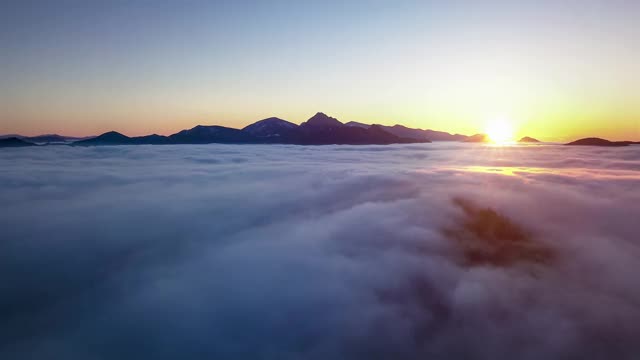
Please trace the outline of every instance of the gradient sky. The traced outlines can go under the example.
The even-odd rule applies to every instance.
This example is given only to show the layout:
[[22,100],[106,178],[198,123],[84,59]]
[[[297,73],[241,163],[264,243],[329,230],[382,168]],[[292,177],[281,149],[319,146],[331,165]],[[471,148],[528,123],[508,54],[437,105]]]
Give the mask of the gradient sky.
[[487,120],[509,117],[518,133],[556,141],[592,135],[616,139],[640,140],[640,0],[438,1],[118,1],[23,1],[3,0],[0,7],[0,133],[88,135],[115,129],[132,136],[152,133],[169,134],[201,123],[239,127],[273,115],[298,123],[320,110],[344,121],[405,125],[470,134],[483,131]]

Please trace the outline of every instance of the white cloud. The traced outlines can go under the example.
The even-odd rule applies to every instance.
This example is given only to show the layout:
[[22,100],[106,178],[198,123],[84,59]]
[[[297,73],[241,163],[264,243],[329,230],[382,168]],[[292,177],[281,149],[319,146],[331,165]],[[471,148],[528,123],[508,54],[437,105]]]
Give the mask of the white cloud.
[[[236,146],[232,145],[6,149],[0,152],[0,229],[0,294],[0,354],[3,359],[43,357],[86,358],[202,358],[321,359],[331,358],[564,359],[634,359],[640,352],[640,289],[635,278],[640,268],[640,224],[640,147],[605,149],[555,146],[489,147],[473,144],[428,144],[380,146]],[[482,232],[495,230],[495,226],[513,226],[527,234],[527,247],[541,248],[553,255],[548,262],[533,261],[521,247],[508,248],[510,260],[505,263],[468,262],[467,244],[493,252],[509,245],[509,239],[482,238]],[[492,208],[497,214],[484,221],[467,214],[452,201],[461,197],[478,209]],[[445,230],[456,229],[463,242]]]

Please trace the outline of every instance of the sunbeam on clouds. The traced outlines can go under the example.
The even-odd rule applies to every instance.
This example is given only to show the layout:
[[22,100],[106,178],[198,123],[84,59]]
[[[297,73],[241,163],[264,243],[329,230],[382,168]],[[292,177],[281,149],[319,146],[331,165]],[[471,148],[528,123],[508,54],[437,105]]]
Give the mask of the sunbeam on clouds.
[[0,245],[0,358],[157,359],[637,359],[640,354],[640,288],[636,277],[640,270],[640,148],[579,148],[559,146],[492,146],[438,143],[413,145],[363,146],[206,145],[192,146],[44,147],[0,150],[0,224],[3,236]]

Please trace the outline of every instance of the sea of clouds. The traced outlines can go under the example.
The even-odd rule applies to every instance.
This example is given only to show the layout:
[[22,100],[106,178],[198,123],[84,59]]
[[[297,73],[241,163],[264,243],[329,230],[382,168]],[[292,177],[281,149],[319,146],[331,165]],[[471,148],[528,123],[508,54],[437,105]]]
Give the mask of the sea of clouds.
[[640,359],[640,146],[609,148],[553,146],[494,146],[438,143],[432,144],[379,146],[318,146],[244,145],[71,147],[59,146],[0,150],[0,359],[547,359]]

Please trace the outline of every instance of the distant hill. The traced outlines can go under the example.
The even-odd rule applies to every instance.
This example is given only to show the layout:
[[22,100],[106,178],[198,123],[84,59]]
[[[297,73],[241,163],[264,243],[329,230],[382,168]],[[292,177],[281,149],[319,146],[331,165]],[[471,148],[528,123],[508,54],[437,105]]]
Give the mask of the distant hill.
[[171,144],[170,140],[168,137],[156,134],[151,134],[153,135],[149,135],[143,136],[130,138],[130,142],[133,144],[142,145],[150,145]]
[[446,132],[431,130],[424,130],[427,134],[427,138],[433,141],[452,141],[461,142],[467,140],[468,136],[460,134],[451,134]]
[[299,126],[291,122],[275,117],[264,119],[249,125],[242,129],[242,131],[260,139],[267,141],[275,141],[273,142],[281,141],[293,134]]
[[0,139],[0,148],[13,147],[21,147],[36,146],[36,144],[29,142],[23,140],[16,137],[10,137],[6,138]]
[[347,126],[351,126],[364,128],[366,129],[370,127],[371,125],[358,122],[352,121],[350,121],[344,124]]
[[577,140],[565,145],[576,146],[594,146],[615,147],[628,146],[634,142],[626,141],[618,141],[614,142],[600,138],[593,137],[589,138],[585,138]]
[[390,126],[378,125],[383,129],[395,135],[400,137],[421,140],[431,140],[427,136],[426,131],[419,129],[414,129],[406,127],[402,125],[398,125]]
[[540,143],[540,141],[536,139],[531,137],[526,136],[522,138],[517,142],[522,143]]
[[489,139],[487,135],[485,134],[474,134],[476,135],[469,136],[465,141],[465,142],[476,143],[480,143],[489,142]]
[[118,132],[110,131],[99,136],[74,142],[72,145],[85,146],[112,145],[135,145],[158,144],[169,144],[169,139],[165,136],[155,134],[151,135],[136,137],[129,137]]
[[304,145],[345,144],[350,144],[354,145],[363,144],[383,144],[404,143],[429,142],[425,140],[412,139],[400,137],[384,130],[381,126],[373,125],[366,128],[358,126],[349,126],[342,123],[338,120],[323,113],[319,112],[312,117],[307,121],[302,123],[291,139],[292,143]]
[[94,138],[83,140],[77,141],[72,144],[75,145],[86,146],[105,145],[127,145],[132,144],[131,138],[115,131],[110,131]]
[[33,137],[29,137],[28,140],[35,143],[56,143],[61,142],[61,143],[69,141],[66,139],[68,138],[55,134],[49,134],[47,135],[42,135]]
[[241,130],[220,126],[207,126],[199,125],[191,129],[184,130],[169,136],[169,142],[173,144],[197,144],[220,143],[255,143],[255,137]]
[[21,139],[25,138],[26,137],[18,134],[2,134],[4,135],[0,135],[0,139],[16,138]]
[[[386,131],[400,137],[419,140],[440,141],[464,141],[469,137],[459,134],[451,134],[446,132],[430,130],[426,130],[411,128],[401,125],[385,126],[387,125],[377,125]],[[373,125],[369,125],[352,121],[344,125],[357,127],[368,128]]]
[[55,143],[68,143],[81,140],[87,139],[92,137],[77,137],[67,136],[55,134],[49,134],[34,136],[26,136],[15,134],[10,134],[6,135],[0,135],[0,139],[5,139],[13,137],[29,142],[34,143],[40,144]]
[[464,135],[457,134],[453,135],[449,133],[440,131],[429,130],[415,129],[406,127],[402,125],[396,125],[392,126],[382,126],[382,128],[398,136],[409,138],[419,139],[423,139],[431,141],[465,141],[468,137]]

